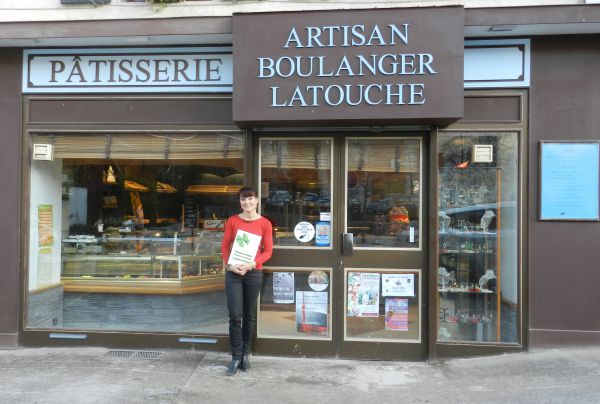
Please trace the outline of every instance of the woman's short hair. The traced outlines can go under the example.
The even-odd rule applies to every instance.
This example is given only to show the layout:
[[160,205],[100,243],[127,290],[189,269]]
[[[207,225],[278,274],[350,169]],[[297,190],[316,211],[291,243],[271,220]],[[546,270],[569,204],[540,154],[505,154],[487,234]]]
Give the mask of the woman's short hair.
[[240,199],[242,198],[246,198],[254,196],[254,197],[258,197],[258,195],[256,191],[253,187],[247,186],[245,186],[240,189],[239,194]]

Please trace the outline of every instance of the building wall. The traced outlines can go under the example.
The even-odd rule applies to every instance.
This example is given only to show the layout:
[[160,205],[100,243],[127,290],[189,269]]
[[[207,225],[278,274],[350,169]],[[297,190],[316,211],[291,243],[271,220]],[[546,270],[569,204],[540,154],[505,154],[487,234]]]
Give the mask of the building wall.
[[0,230],[0,255],[1,259],[0,268],[0,348],[13,347],[17,346],[19,323],[19,275],[21,191],[21,102],[20,87],[21,65],[21,50],[7,49],[0,49],[0,112],[0,159],[1,165],[0,188],[2,196],[0,200]]
[[531,347],[561,343],[600,343],[600,317],[597,312],[600,305],[600,295],[597,290],[600,280],[600,222],[572,222],[538,221],[538,153],[540,140],[600,140],[600,59],[600,35],[533,38],[532,45],[531,72],[529,163],[529,322]]
[[[584,36],[534,37],[532,43],[528,185],[529,197],[528,228],[528,261],[529,345],[533,347],[564,342],[600,342],[600,316],[596,313],[600,303],[600,295],[595,291],[600,279],[598,268],[600,260],[600,224],[596,222],[586,223],[564,222],[541,222],[537,220],[538,194],[538,140],[598,140],[600,136],[600,70],[600,34]],[[0,237],[0,253],[2,257],[0,268],[0,347],[16,346],[19,327],[19,267],[26,267],[26,263],[19,263],[20,246],[21,178],[21,49],[0,49],[0,114],[2,147],[0,153],[2,164],[0,211],[5,212],[0,221],[3,230]],[[105,7],[121,7],[121,0],[114,0],[111,5],[94,8],[79,6],[86,12],[95,13],[91,18],[112,18],[109,13],[99,13]],[[42,1],[24,1],[17,4],[33,13],[44,5]],[[18,18],[8,8],[13,6],[1,5],[0,19]],[[157,13],[157,17],[167,17],[169,8],[197,7],[199,11],[203,6],[172,5]],[[424,2],[385,2],[391,6],[399,4],[424,5]],[[76,111],[82,124],[86,123],[86,111]],[[131,3],[131,7],[150,9],[149,5]],[[64,14],[58,0],[54,0],[54,7]],[[372,8],[384,2],[364,2]],[[133,18],[124,13],[118,17]],[[206,5],[220,2],[205,1]],[[35,107],[31,112],[35,116]]]
[[229,16],[236,12],[257,12],[354,8],[413,7],[463,5],[467,8],[484,7],[503,7],[549,5],[572,5],[581,4],[581,0],[437,0],[429,1],[407,0],[363,0],[359,2],[351,0],[308,1],[277,1],[207,0],[187,0],[181,3],[164,6],[151,6],[144,2],[132,2],[125,0],[111,0],[111,3],[103,5],[85,4],[61,4],[60,0],[21,0],[12,2],[4,1],[0,6],[0,21],[48,21],[71,20],[92,20],[143,18],[191,17],[196,16]]

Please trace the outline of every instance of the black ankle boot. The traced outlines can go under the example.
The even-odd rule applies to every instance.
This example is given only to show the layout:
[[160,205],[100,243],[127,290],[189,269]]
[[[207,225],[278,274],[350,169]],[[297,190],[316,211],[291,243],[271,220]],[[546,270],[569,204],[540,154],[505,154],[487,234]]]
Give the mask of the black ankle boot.
[[232,360],[228,367],[226,371],[226,375],[231,376],[235,374],[240,366],[241,361],[238,359],[232,359]]
[[250,366],[249,355],[247,354],[243,354],[242,357],[240,365],[240,369],[245,372],[249,370],[250,370]]

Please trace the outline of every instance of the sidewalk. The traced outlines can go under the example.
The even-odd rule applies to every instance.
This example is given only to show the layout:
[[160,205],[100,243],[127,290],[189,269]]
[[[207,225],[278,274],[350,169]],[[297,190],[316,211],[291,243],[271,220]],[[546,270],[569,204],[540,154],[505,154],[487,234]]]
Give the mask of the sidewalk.
[[256,356],[252,358],[252,370],[229,378],[223,374],[230,358],[228,354],[185,350],[117,351],[104,348],[30,348],[0,351],[0,403],[257,403],[264,404],[313,403],[454,403],[475,402],[500,403],[600,403],[600,347],[576,349],[553,349],[533,352],[430,363],[305,359]]

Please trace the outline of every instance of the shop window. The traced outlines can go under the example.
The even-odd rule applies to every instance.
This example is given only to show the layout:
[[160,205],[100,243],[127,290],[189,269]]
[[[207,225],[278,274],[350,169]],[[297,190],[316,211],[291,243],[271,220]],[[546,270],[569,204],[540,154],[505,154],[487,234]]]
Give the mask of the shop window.
[[306,139],[261,139],[260,150],[261,213],[272,221],[275,233],[274,242],[275,247],[295,247],[304,246],[326,248],[331,246],[331,241],[332,187],[332,140],[320,138]]
[[518,134],[507,132],[450,132],[439,134],[438,143],[438,268],[437,272],[439,318],[437,322],[438,342],[518,343],[520,320],[518,245],[519,221],[518,203],[519,199]]
[[280,268],[278,269],[265,269],[265,275],[259,305],[257,334],[259,338],[302,339],[324,339],[331,340],[331,270],[318,268],[307,269],[303,268]]
[[356,247],[373,248],[419,248],[420,244],[421,176],[420,140],[401,138],[350,138],[347,142],[347,198],[346,215],[347,231],[353,233],[353,242]]
[[227,333],[228,325],[220,247],[225,218],[239,211],[238,191],[243,183],[243,135],[239,133],[215,134],[181,135],[33,135],[32,143],[53,145],[53,161],[32,161],[31,172],[28,288],[29,292],[27,328],[172,332]]

